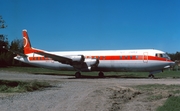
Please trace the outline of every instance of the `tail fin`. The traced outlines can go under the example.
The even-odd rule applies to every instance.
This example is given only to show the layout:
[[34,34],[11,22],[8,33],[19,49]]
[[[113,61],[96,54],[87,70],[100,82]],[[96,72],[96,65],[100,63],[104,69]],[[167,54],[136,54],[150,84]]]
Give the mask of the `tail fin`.
[[27,30],[23,30],[23,36],[24,48],[31,48],[31,44],[27,33]]
[[22,32],[23,36],[23,40],[24,50],[24,54],[32,53],[31,48],[32,50],[31,45],[27,32],[27,30],[23,30],[23,34]]
[[23,40],[24,50],[24,54],[28,54],[37,52],[41,51],[41,50],[33,48],[31,46],[30,40],[28,36],[27,30],[24,29],[22,33],[23,35]]

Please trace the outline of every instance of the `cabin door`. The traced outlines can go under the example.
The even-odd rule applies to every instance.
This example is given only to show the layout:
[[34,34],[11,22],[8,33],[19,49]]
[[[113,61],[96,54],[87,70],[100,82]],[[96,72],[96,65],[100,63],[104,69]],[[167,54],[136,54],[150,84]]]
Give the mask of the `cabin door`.
[[144,63],[148,63],[148,52],[144,52],[143,55],[143,61]]

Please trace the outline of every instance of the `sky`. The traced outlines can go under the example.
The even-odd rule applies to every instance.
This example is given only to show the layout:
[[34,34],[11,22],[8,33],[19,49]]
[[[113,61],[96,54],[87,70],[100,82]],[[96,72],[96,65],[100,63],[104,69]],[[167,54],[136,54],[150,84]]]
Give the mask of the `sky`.
[[3,18],[8,26],[8,27],[4,29],[0,29],[0,34],[6,34],[10,42],[15,39],[22,39],[22,30],[27,29],[30,40],[33,47],[49,51],[61,51],[92,50],[116,50],[139,49],[156,49],[161,50],[165,52],[171,53],[175,53],[180,50],[179,41],[180,43],[180,0],[0,0],[1,7],[0,8],[0,14]]

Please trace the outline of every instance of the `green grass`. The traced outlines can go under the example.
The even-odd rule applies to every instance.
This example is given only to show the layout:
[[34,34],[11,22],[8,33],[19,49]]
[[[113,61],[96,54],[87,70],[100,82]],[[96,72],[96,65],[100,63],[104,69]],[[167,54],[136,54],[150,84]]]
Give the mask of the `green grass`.
[[138,88],[138,89],[146,91],[158,89],[166,90],[167,89],[171,89],[171,92],[173,88],[173,90],[176,89],[180,89],[180,85],[171,85],[157,84],[150,84],[146,85],[139,85],[135,87]]
[[18,93],[32,91],[38,90],[42,89],[46,87],[50,87],[50,84],[46,82],[31,81],[29,82],[16,81],[0,80],[0,93]]
[[58,74],[59,72],[55,70],[46,69],[42,68],[34,67],[9,67],[5,68],[0,68],[0,70],[4,71],[8,71],[19,72],[34,73],[38,73],[49,72],[57,74],[56,73]]
[[146,99],[145,97],[145,101],[151,101],[149,102],[157,101],[162,99],[166,99],[167,97],[167,99],[163,106],[158,107],[156,111],[180,111],[180,85],[172,85],[156,84],[150,84],[146,85],[142,85],[134,86],[134,88],[138,89],[142,93],[149,96]]
[[166,77],[175,78],[180,78],[180,71],[176,71],[166,70],[164,72],[155,74],[156,77],[159,78],[168,78]]
[[147,100],[152,101],[158,100],[164,98],[162,95],[158,94],[159,95],[152,95],[147,98]]
[[180,96],[175,97],[177,96],[173,96],[169,98],[168,98],[166,102],[165,102],[163,106],[158,107],[156,111],[180,111]]
[[[76,71],[60,71],[47,69],[34,67],[9,67],[7,68],[0,68],[0,70],[6,71],[23,72],[37,74],[44,74],[55,75],[59,75],[74,76],[75,72]],[[147,72],[104,72],[105,76],[109,77],[126,78],[147,78],[149,73]],[[168,70],[164,71],[165,72],[155,74],[155,78],[180,78],[180,71],[171,71]],[[98,72],[82,72],[82,75],[89,76],[98,76]]]
[[[144,92],[148,92],[146,93],[152,94],[152,92],[157,91],[158,91],[160,92],[155,93],[156,95],[155,96],[157,96],[158,93],[162,93],[160,91],[164,92],[163,91],[173,95],[178,95],[179,94],[180,96],[180,85],[171,85],[157,84],[149,84],[147,85],[141,85],[135,86],[135,88]],[[152,95],[150,96],[154,96],[155,95]]]

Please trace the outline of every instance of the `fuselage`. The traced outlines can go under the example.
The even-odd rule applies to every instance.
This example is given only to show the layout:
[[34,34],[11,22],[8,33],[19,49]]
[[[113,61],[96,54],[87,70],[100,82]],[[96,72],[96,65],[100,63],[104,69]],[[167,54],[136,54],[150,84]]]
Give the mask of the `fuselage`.
[[55,61],[50,58],[39,55],[35,53],[31,53],[26,55],[29,57],[25,58],[19,57],[15,57],[15,59],[40,67],[41,67],[58,70],[71,70],[90,71],[145,71],[150,72],[162,70],[169,67],[174,64],[174,62],[170,60],[170,59],[167,54],[162,51],[153,49],[143,49],[141,50],[111,50],[83,51],[71,51],[51,52],[46,52],[48,53],[65,57],[77,55],[83,55],[85,59],[84,61],[93,62],[97,62],[93,60],[98,60],[98,62],[95,66],[84,69],[78,69],[73,66],[68,64],[64,64],[57,61]]
[[153,49],[128,50],[107,50],[85,51],[70,51],[50,52],[38,49],[31,47],[30,39],[29,38],[27,32],[27,30],[23,30],[23,31],[24,53],[16,53],[20,55],[18,57],[17,55],[14,59],[33,65],[40,67],[58,70],[73,70],[78,71],[74,74],[77,78],[81,76],[80,72],[83,71],[100,71],[98,76],[102,77],[104,71],[143,71],[150,72],[151,75],[155,72],[171,67],[174,63],[175,62],[171,61],[167,54],[162,51]]

